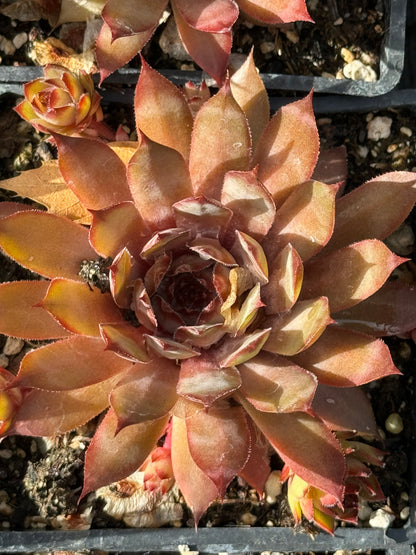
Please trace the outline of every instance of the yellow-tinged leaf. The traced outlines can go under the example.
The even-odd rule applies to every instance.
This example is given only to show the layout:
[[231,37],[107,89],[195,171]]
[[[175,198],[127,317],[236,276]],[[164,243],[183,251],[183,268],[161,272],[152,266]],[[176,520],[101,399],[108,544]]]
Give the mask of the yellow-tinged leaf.
[[72,191],[68,188],[59,172],[58,165],[56,160],[47,161],[39,168],[28,170],[13,178],[5,180],[1,182],[1,187],[5,189],[14,191],[19,195],[23,197],[27,197],[45,206],[51,213],[67,217],[76,222],[82,224],[89,224],[91,220],[91,216],[87,210],[83,207],[78,199]]

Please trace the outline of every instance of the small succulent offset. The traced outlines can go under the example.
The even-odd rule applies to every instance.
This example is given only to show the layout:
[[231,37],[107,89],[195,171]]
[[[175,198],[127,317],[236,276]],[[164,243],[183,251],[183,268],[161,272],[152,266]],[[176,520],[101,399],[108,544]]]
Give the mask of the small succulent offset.
[[[369,401],[359,385],[398,372],[381,337],[415,329],[415,294],[403,283],[387,282],[390,272],[405,260],[392,253],[382,241],[407,217],[416,199],[416,173],[394,172],[373,179],[342,198],[319,159],[319,140],[310,96],[281,108],[270,120],[267,94],[251,58],[208,100],[206,89],[187,88],[186,95],[143,62],[134,100],[138,141],[112,145],[92,139],[54,134],[61,176],[91,216],[88,228],[59,215],[30,209],[27,205],[5,202],[0,208],[0,246],[10,257],[46,279],[5,283],[0,286],[0,332],[17,337],[52,341],[26,354],[15,379],[5,372],[3,394],[10,397],[5,434],[52,435],[76,428],[108,408],[86,452],[84,494],[134,473],[149,456],[160,479],[172,473],[197,522],[212,501],[224,496],[228,484],[238,474],[261,492],[269,472],[270,450],[276,451],[285,464],[291,505],[298,520],[301,512],[331,532],[335,519],[355,520],[352,497],[380,489],[361,457],[365,446],[353,436],[375,437],[378,433]],[[151,454],[160,439],[168,433],[171,464]],[[329,519],[317,518],[318,512],[329,513]]]

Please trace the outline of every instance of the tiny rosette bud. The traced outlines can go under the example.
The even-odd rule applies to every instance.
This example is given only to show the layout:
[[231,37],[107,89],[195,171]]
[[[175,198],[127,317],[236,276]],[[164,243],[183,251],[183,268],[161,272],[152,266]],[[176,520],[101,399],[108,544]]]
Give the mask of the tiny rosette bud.
[[39,131],[46,133],[54,132],[66,135],[79,134],[88,128],[94,120],[101,121],[103,116],[100,104],[101,97],[95,90],[93,81],[90,75],[82,71],[76,73],[57,65],[47,65],[44,69],[44,77],[27,83],[24,87],[25,100],[14,109],[24,119],[29,122]]

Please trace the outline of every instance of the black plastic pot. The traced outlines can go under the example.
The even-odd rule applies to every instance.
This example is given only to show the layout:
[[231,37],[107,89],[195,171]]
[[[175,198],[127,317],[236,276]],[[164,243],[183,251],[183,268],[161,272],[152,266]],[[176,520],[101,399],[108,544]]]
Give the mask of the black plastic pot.
[[[406,8],[407,0],[383,0],[386,11],[386,32],[382,44],[380,58],[379,79],[374,82],[357,81],[346,79],[341,80],[322,77],[276,74],[270,73],[261,75],[268,90],[308,91],[313,88],[317,92],[324,93],[371,97],[385,94],[392,90],[399,82],[403,70],[405,49]],[[0,94],[7,92],[22,94],[22,84],[42,75],[42,69],[38,67],[25,67],[3,66],[0,70]],[[105,88],[110,89],[115,86],[133,86],[137,81],[139,70],[120,70],[108,78],[105,83]],[[174,70],[161,72],[179,85],[189,80],[197,82],[201,82],[201,73],[193,71],[178,71]]]

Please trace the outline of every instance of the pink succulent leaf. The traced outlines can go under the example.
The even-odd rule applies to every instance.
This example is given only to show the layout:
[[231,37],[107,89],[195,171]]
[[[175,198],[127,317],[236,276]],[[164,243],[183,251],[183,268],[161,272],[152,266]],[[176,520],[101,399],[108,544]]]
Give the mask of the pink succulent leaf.
[[161,16],[168,3],[168,0],[107,0],[104,8],[102,12],[102,17],[111,30],[113,40],[117,39],[121,37],[139,34],[155,28],[158,24]]
[[25,396],[24,402],[20,407],[13,426],[13,433],[32,436],[53,436],[68,432],[85,423],[105,410],[109,403],[108,398],[110,393],[113,388],[118,377],[113,378],[81,389],[55,392],[33,389]]
[[205,195],[210,198],[219,200],[225,174],[231,170],[244,171],[248,170],[250,154],[250,137],[248,125],[245,115],[231,95],[230,85],[228,80],[215,96],[209,99],[201,108],[196,117],[193,129],[189,165],[194,194],[199,195]]
[[202,348],[207,347],[220,340],[226,332],[222,323],[215,324],[204,324],[193,326],[180,326],[175,333],[175,340],[186,344],[188,343],[196,347]]
[[250,450],[249,457],[244,467],[238,474],[252,487],[255,488],[260,496],[262,496],[264,491],[264,487],[271,470],[270,465],[270,458],[271,450],[270,445],[263,434],[260,431],[253,423],[251,419],[246,417],[248,427],[250,434]]
[[269,259],[273,260],[277,253],[289,243],[294,247],[304,262],[319,252],[326,244],[330,238],[334,227],[335,215],[335,197],[337,190],[337,186],[332,186],[316,181],[309,181],[299,185],[291,192],[286,200],[277,212],[274,223],[264,243],[264,247]]
[[118,419],[118,430],[128,426],[161,418],[166,416],[176,402],[176,384],[178,380],[178,368],[175,362],[163,358],[159,358],[149,362],[136,364],[126,372],[113,390],[110,396],[110,401]]
[[170,268],[172,262],[172,258],[171,254],[166,254],[159,257],[151,267],[144,277],[144,284],[147,292],[150,297],[154,295],[158,288],[161,282]]
[[274,414],[258,411],[239,394],[238,399],[254,422],[268,439],[273,447],[286,464],[297,474],[310,484],[329,493],[341,501],[343,496],[343,483],[345,472],[345,462],[342,450],[333,433],[318,419],[303,412],[298,412]]
[[336,207],[336,221],[333,235],[324,252],[344,247],[353,241],[358,241],[366,239],[384,239],[400,225],[408,215],[416,202],[416,172],[390,172],[369,181],[337,200]]
[[251,360],[240,365],[239,370],[242,381],[240,392],[258,411],[278,412],[309,411],[317,385],[317,379],[313,374],[277,355],[262,352]]
[[221,195],[221,204],[232,211],[231,227],[245,232],[258,241],[260,241],[266,236],[273,224],[276,212],[273,199],[268,191],[257,178],[257,169],[245,172],[230,171],[225,174]]
[[342,193],[347,176],[347,151],[345,145],[342,145],[337,147],[326,149],[320,151],[318,160],[312,176],[313,180],[328,184],[339,185],[338,196]]
[[131,307],[134,311],[138,320],[143,326],[149,330],[155,331],[158,324],[156,317],[151,304],[150,298],[142,280],[141,279],[137,279],[134,284],[133,295],[133,299]]
[[63,327],[74,333],[94,337],[100,337],[100,331],[99,324],[104,323],[124,322],[121,312],[114,303],[109,293],[101,293],[99,289],[95,288],[91,290],[86,283],[81,283],[64,279],[57,278],[51,282],[46,296],[40,305],[51,314]]
[[285,0],[238,0],[239,8],[253,19],[267,25],[274,25],[282,23],[287,23],[295,21],[306,21],[313,22],[307,10],[305,0],[293,0],[289,2]]
[[81,280],[78,274],[82,260],[95,258],[96,254],[88,242],[88,230],[63,217],[35,210],[22,211],[0,219],[0,247],[10,256],[20,264],[41,275],[52,278],[59,276],[77,280]]
[[178,395],[182,396],[192,401],[202,403],[207,407],[211,406],[217,400],[230,395],[241,386],[241,379],[237,369],[233,367],[221,368],[216,361],[211,358],[206,354],[199,357],[182,361],[180,375],[177,388]]
[[225,368],[240,365],[256,356],[261,350],[268,338],[270,333],[270,328],[266,329],[261,329],[235,337],[227,338],[220,346],[215,348],[215,358],[221,368]]
[[360,385],[390,375],[400,374],[392,361],[388,347],[380,340],[364,334],[344,329],[340,326],[332,325],[327,327],[320,339],[305,351],[294,356],[292,360],[304,368],[316,374],[320,382],[328,385],[340,387],[350,387]]
[[301,290],[303,278],[303,266],[301,258],[291,244],[287,244],[277,255],[273,260],[268,259],[271,266],[268,283],[261,288],[261,295],[264,300],[266,314],[275,314],[289,310],[293,307],[297,300]]
[[80,498],[84,497],[89,492],[103,486],[122,479],[134,472],[144,461],[164,431],[169,418],[165,417],[155,420],[127,426],[117,433],[118,421],[115,411],[110,408],[97,430],[86,453],[85,463],[84,484]]
[[235,235],[236,240],[234,244],[232,250],[240,264],[242,266],[248,270],[253,275],[260,285],[265,285],[268,281],[268,262],[262,247],[253,237],[241,231],[236,230]]
[[42,280],[43,281],[19,281],[8,283],[4,283],[0,285],[0,303],[1,307],[0,316],[0,333],[14,337],[33,340],[57,339],[69,336],[71,333],[64,328],[49,314],[42,308],[38,306],[45,296],[47,292],[50,282]]
[[176,223],[177,227],[190,228],[195,233],[203,234],[205,236],[218,237],[221,230],[227,228],[228,224],[232,217],[232,213],[230,209],[217,202],[210,200],[203,196],[187,198],[178,202],[173,205]]
[[192,194],[192,189],[188,169],[182,156],[175,150],[152,141],[141,134],[139,146],[129,162],[127,174],[132,197],[141,215],[149,226],[153,229],[160,229],[166,227],[173,227],[175,223],[172,206],[176,202]]
[[377,426],[370,401],[362,389],[355,387],[333,387],[319,383],[313,400],[312,407],[313,413],[323,420],[332,430],[339,431],[353,431],[361,435],[366,435],[376,437],[378,436]]
[[146,31],[130,36],[119,38],[113,41],[110,27],[104,21],[96,42],[96,57],[98,65],[100,69],[100,84],[112,73],[130,61],[145,45],[154,33],[156,26]]
[[[255,319],[258,313],[258,309],[264,306],[264,305],[260,298],[260,285],[258,282],[249,292],[246,297],[240,308],[224,309],[225,302],[221,310],[223,315],[225,318],[225,327],[230,334],[238,335],[241,336]],[[252,339],[256,338],[253,343],[251,340],[246,345],[249,349],[247,355],[256,343],[263,345],[264,341],[269,334],[270,329],[266,330],[261,330],[260,335],[255,335]],[[242,354],[247,349],[243,348]]]
[[328,301],[327,297],[318,297],[318,298],[305,301],[299,301],[288,311],[275,316],[272,316],[267,319],[267,325],[271,326],[271,331],[268,339],[265,344],[264,349],[271,352],[287,356],[292,356],[309,349],[319,338],[329,324],[333,322],[330,316]]
[[29,387],[55,391],[78,389],[83,388],[108,379],[130,367],[131,363],[119,357],[114,353],[105,350],[105,345],[101,339],[79,336],[75,336],[40,347],[28,353],[22,360],[20,369],[15,381],[20,387]]
[[168,338],[164,338],[145,334],[145,338],[148,349],[153,352],[157,356],[164,357],[173,360],[182,360],[192,358],[199,356],[199,352],[183,344]]
[[229,31],[237,19],[239,12],[238,6],[234,0],[201,0],[197,3],[193,0],[173,0],[175,7],[189,26],[203,32],[214,33],[223,33]]
[[144,335],[147,330],[142,327],[136,328],[126,322],[118,322],[111,324],[100,324],[100,330],[102,338],[105,343],[107,350],[115,353],[119,356],[131,361],[138,362],[145,362],[149,360],[149,355],[147,351]]
[[416,328],[416,288],[412,285],[398,281],[391,281],[386,283],[374,294],[362,302],[345,310],[339,312],[334,315],[335,320],[344,327],[364,332],[376,337],[396,335],[400,335],[410,331]]
[[220,263],[226,266],[233,266],[237,265],[235,260],[228,250],[223,247],[217,239],[208,237],[198,237],[189,243],[190,250],[197,253],[203,259],[211,259]]
[[325,294],[328,298],[332,313],[351,307],[372,295],[383,285],[393,270],[406,260],[393,254],[380,240],[364,240],[309,261],[304,268],[305,272],[301,294],[301,298],[310,298]]
[[187,436],[186,421],[173,415],[172,422],[172,449],[171,453],[173,470],[176,481],[187,504],[190,508],[193,514],[196,526],[202,515],[208,507],[219,495],[218,489],[213,482],[200,468],[193,459],[190,453]]
[[252,137],[253,152],[255,151],[261,136],[269,121],[270,113],[270,106],[267,91],[255,65],[253,57],[253,51],[252,49],[245,62],[231,75],[230,83],[233,96],[245,114],[248,120]]
[[149,66],[142,57],[142,66],[135,92],[134,104],[137,130],[145,134],[150,140],[178,151],[187,162],[189,157],[193,119],[190,109],[184,95],[181,90]]
[[258,177],[272,195],[276,203],[279,207],[298,184],[310,179],[318,159],[319,149],[319,138],[312,106],[312,92],[303,99],[289,104],[281,108],[272,118],[261,136],[258,146],[254,155],[254,163],[259,166]]
[[53,135],[58,147],[58,158],[59,168],[65,181],[87,209],[98,210],[104,209],[124,201],[131,201],[131,196],[127,182],[125,165],[116,153],[106,144],[101,141],[76,137],[71,137],[60,135]]
[[[33,210],[33,207],[29,204],[27,204],[16,202],[1,201],[0,206],[0,218],[6,217],[19,212],[24,211]],[[4,185],[4,180],[1,184]]]
[[131,252],[133,256],[138,257],[143,244],[150,233],[149,227],[145,224],[133,202],[124,202],[106,209],[97,211],[92,211],[93,218],[90,230],[90,241],[95,250],[104,257],[108,257],[115,258],[118,253],[125,247]]
[[220,33],[211,33],[198,30],[188,24],[182,16],[176,6],[174,2],[172,6],[178,31],[183,44],[185,48],[193,60],[221,86],[225,76],[227,64],[232,44],[232,38],[231,31],[227,31]]
[[205,475],[209,477],[216,486],[221,497],[225,494],[226,489],[232,479],[240,472],[247,462],[250,450],[250,435],[242,407],[212,406],[206,411],[199,411],[185,420],[190,454],[192,458]]

